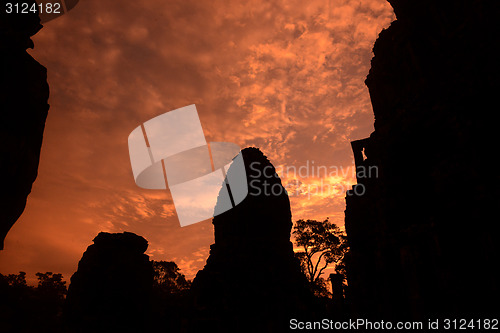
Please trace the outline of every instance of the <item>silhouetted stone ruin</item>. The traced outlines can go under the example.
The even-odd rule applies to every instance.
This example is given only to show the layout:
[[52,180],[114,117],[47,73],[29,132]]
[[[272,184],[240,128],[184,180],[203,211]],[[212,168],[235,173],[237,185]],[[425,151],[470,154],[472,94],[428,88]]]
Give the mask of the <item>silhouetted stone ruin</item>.
[[[2,119],[0,123],[0,174],[2,178],[0,192],[0,250],[3,249],[5,236],[24,210],[27,197],[31,191],[32,184],[36,179],[45,122],[49,107],[47,103],[49,95],[49,89],[46,78],[46,68],[41,65],[26,52],[26,48],[33,48],[34,44],[30,38],[42,28],[38,15],[31,13],[7,14],[3,7],[0,13],[0,110]],[[34,0],[26,1],[11,1],[11,3],[24,3],[35,4]]]
[[346,312],[344,301],[344,285],[343,287],[344,275],[336,273],[332,273],[329,277],[331,283],[332,291],[332,305],[335,313],[344,315],[345,310]]
[[[213,219],[215,238],[215,244],[211,245],[210,255],[204,269],[199,271],[193,282],[191,291],[194,297],[194,308],[190,324],[192,331],[229,332],[272,332],[286,330],[291,318],[311,317],[311,296],[307,290],[305,278],[294,255],[290,235],[292,224],[289,199],[273,166],[258,148],[245,148],[242,152],[247,173],[249,193],[242,203]],[[233,170],[229,167],[228,178]],[[271,195],[270,187],[274,189]]]
[[153,272],[148,256],[144,254],[149,244],[144,238],[128,232],[113,234],[102,232],[93,240],[94,244],[88,247],[79,263],[77,272],[72,276],[67,296],[64,317],[66,323],[71,332],[142,332],[145,326],[149,308],[149,300],[153,279]]
[[497,112],[499,61],[495,49],[498,44],[497,27],[500,14],[498,1],[420,1],[391,0],[398,19],[381,33],[375,44],[371,70],[366,81],[369,89],[375,116],[375,130],[369,138],[352,143],[357,169],[376,167],[379,172],[370,178],[358,177],[358,184],[348,194],[345,222],[351,250],[347,268],[349,289],[348,297],[354,317],[367,316],[387,320],[394,318],[435,318],[441,316],[456,318],[489,318],[498,316],[498,247],[497,218],[499,174],[491,160],[498,149],[496,135],[498,125],[490,120],[490,115]]

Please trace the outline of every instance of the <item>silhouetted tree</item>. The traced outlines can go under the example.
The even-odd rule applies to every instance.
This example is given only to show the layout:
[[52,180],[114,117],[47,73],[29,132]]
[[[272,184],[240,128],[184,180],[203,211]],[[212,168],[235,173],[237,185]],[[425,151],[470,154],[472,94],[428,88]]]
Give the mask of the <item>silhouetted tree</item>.
[[[22,329],[26,324],[22,322],[22,317],[26,317],[29,307],[28,303],[30,299],[31,292],[32,287],[27,286],[26,281],[26,272],[21,272],[18,274],[12,274],[4,275],[0,274],[0,332],[13,332],[20,327]],[[16,325],[17,321],[21,324]]]
[[63,281],[63,277],[62,274],[49,272],[43,273],[36,273],[38,281],[38,285],[34,290],[34,301],[36,305],[36,314],[38,325],[46,329],[46,331],[55,331],[59,328],[65,296],[67,292],[66,281]]
[[0,332],[49,332],[53,333],[61,331],[60,318],[66,290],[65,282],[61,274],[54,274],[50,272],[36,274],[38,278],[38,287],[33,287],[26,284],[26,272],[21,272],[18,274],[0,275]]
[[60,300],[64,299],[67,292],[66,281],[63,281],[63,275],[58,273],[54,274],[51,272],[47,272],[45,273],[36,273],[38,280],[38,285],[37,289],[39,293]]
[[175,262],[167,261],[151,261],[154,279],[151,298],[151,325],[150,330],[165,330],[168,323],[168,331],[177,332],[182,330],[182,320],[188,312],[186,309],[186,297],[192,282],[186,279]]
[[304,250],[295,254],[300,261],[302,269],[310,284],[312,291],[318,296],[330,296],[327,286],[327,281],[321,277],[325,269],[334,265],[336,269],[337,273],[343,273],[343,262],[344,256],[348,249],[346,235],[339,227],[332,223],[327,219],[323,221],[301,219],[296,222],[293,233],[295,237],[295,244]]
[[0,279],[2,279],[4,283],[5,283],[10,286],[15,287],[25,287],[27,286],[26,279],[26,273],[21,271],[19,274],[10,274],[5,276],[0,274]]
[[180,293],[189,289],[191,282],[186,280],[185,276],[181,273],[179,268],[175,262],[167,261],[151,261],[152,263],[154,274],[154,284],[153,288],[159,291],[171,294]]

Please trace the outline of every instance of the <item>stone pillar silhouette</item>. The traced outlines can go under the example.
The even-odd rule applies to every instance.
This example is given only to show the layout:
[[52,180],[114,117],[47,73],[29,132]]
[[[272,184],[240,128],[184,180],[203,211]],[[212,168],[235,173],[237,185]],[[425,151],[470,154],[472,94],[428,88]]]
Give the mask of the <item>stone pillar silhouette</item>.
[[332,300],[334,307],[335,311],[343,312],[344,310],[344,299],[343,282],[344,276],[340,274],[333,273],[329,275],[332,287]]
[[[199,271],[194,280],[191,289],[194,305],[192,325],[193,331],[202,330],[224,332],[278,332],[287,330],[290,318],[311,318],[312,304],[312,297],[307,288],[307,282],[299,267],[299,262],[294,256],[290,235],[292,225],[289,199],[273,166],[258,148],[247,148],[242,150],[249,187],[248,196],[237,206],[213,219],[215,238],[215,244],[211,245],[210,255],[203,270]],[[234,172],[230,167],[227,174]]]
[[94,244],[88,247],[79,263],[77,272],[71,277],[71,282],[68,291],[64,313],[65,322],[71,332],[140,332],[144,330],[149,309],[149,300],[153,279],[153,272],[148,256],[144,254],[148,246],[147,242],[144,238],[128,232],[113,234],[102,232],[93,240]]

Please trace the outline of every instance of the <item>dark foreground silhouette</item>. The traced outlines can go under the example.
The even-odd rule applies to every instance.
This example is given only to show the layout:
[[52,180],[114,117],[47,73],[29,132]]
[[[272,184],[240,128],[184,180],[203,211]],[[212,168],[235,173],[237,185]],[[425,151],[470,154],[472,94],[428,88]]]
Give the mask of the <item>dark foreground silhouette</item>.
[[[246,148],[242,152],[247,171],[247,182],[254,181],[248,196],[239,205],[213,219],[215,238],[205,268],[198,273],[192,284],[183,277],[174,262],[151,262],[145,252],[149,244],[144,238],[128,232],[115,234],[100,233],[86,250],[71,281],[64,304],[60,301],[57,316],[52,317],[53,331],[80,333],[99,332],[147,332],[152,331],[197,332],[204,329],[213,332],[276,332],[287,331],[291,319],[307,320],[337,317],[340,313],[328,312],[333,309],[330,298],[321,299],[314,296],[310,284],[301,270],[299,260],[295,257],[290,237],[292,223],[288,196],[268,159],[257,148]],[[273,193],[263,191],[266,186],[275,186]],[[25,315],[31,316],[30,311],[25,311]],[[231,167],[227,175],[231,178]]]
[[26,278],[26,273],[22,272],[18,274],[0,275],[0,332],[11,333],[52,332],[57,333],[62,331],[61,319],[64,302],[64,297],[66,294],[66,283],[61,274],[54,274],[51,272],[41,273],[37,273],[38,285],[34,287],[27,285]]
[[94,244],[88,247],[79,263],[77,272],[71,277],[71,283],[69,287],[64,312],[64,321],[70,332],[139,332],[146,324],[149,308],[150,295],[153,284],[153,269],[148,256],[144,254],[148,246],[148,242],[143,238],[132,233],[111,234],[102,232],[94,240]]
[[[215,244],[211,245],[210,255],[203,270],[199,271],[193,282],[191,290],[193,305],[190,327],[194,331],[199,331],[203,328],[210,331],[229,332],[273,332],[286,330],[291,318],[310,318],[315,312],[314,299],[307,286],[307,281],[294,254],[290,236],[292,224],[289,198],[271,164],[258,148],[247,148],[242,150],[249,186],[249,193],[242,203],[213,219],[215,238]],[[228,177],[231,177],[232,168],[228,169]]]
[[[7,14],[4,9],[5,2],[1,2],[0,15],[0,112],[1,116],[0,127],[0,174],[2,178],[0,189],[0,251],[4,246],[4,240],[7,234],[24,210],[27,197],[31,191],[32,183],[36,180],[45,121],[50,107],[47,103],[49,95],[49,88],[47,82],[46,68],[41,65],[27,53],[26,49],[35,47],[30,37],[36,34],[42,28],[37,13]],[[34,0],[26,1],[8,1],[12,3],[21,3],[36,4]]]
[[[253,181],[254,187],[242,203],[213,219],[215,238],[205,268],[198,273],[188,291],[189,283],[181,278],[175,280],[175,289],[153,281],[169,276],[162,273],[176,271],[165,264],[154,264],[156,276],[146,255],[147,241],[141,237],[130,233],[118,234],[99,234],[83,256],[77,271],[71,279],[64,314],[65,323],[72,332],[123,332],[162,329],[168,327],[170,331],[197,332],[204,330],[216,332],[272,332],[287,331],[290,318],[310,319],[326,311],[324,304],[313,295],[293,251],[290,235],[292,226],[289,200],[273,167],[265,156],[257,148],[245,148],[242,153],[246,165],[248,182]],[[263,193],[263,186],[281,186],[282,191],[274,191],[277,195]],[[272,172],[265,172],[274,176],[265,178],[263,168],[272,168]],[[227,176],[231,177],[231,167]],[[152,285],[160,286],[155,290]]]
[[[499,314],[499,290],[497,212],[499,197],[500,174],[491,162],[498,149],[496,134],[499,124],[490,120],[498,94],[499,61],[494,50],[500,41],[495,31],[500,13],[498,1],[465,0],[449,2],[426,0],[413,1],[390,0],[398,19],[381,33],[375,44],[371,70],[366,82],[369,89],[375,116],[375,130],[369,138],[352,143],[356,165],[359,169],[358,184],[347,198],[345,225],[351,249],[348,265],[349,297],[352,307],[352,316],[382,319],[400,318],[427,319],[439,317],[458,318],[493,318]],[[368,178],[365,168],[376,167],[379,172]],[[367,192],[356,196],[355,191],[361,194],[363,185]]]
[[[64,299],[67,292],[66,284],[61,274],[45,273],[37,273],[38,286],[33,287],[26,284],[26,273],[4,275],[0,274],[0,333],[45,332],[49,333],[68,332],[112,332],[125,331],[148,332],[159,331],[180,332],[184,306],[190,283],[180,271],[176,264],[170,261],[149,261],[147,267],[138,270],[139,274],[152,271],[152,276],[148,275],[148,291],[144,292],[138,297],[131,294],[137,284],[126,275],[130,266],[123,261],[114,261],[105,265],[111,269],[102,267],[89,270],[81,269],[71,288],[72,292],[68,302]],[[115,249],[125,246],[133,248],[133,242],[142,238],[129,233],[112,235],[100,233],[98,237],[101,245],[104,237],[112,241],[107,243],[108,250],[118,244],[112,238],[122,238],[122,244]],[[103,258],[108,258],[114,250],[101,252],[101,260],[97,254],[93,256],[94,263],[103,262]],[[130,309],[139,310],[138,312],[130,311],[119,312],[114,309]],[[89,267],[87,254],[85,266]],[[104,286],[109,290],[102,291]],[[128,285],[122,282],[133,283]],[[127,240],[132,240],[130,245]]]

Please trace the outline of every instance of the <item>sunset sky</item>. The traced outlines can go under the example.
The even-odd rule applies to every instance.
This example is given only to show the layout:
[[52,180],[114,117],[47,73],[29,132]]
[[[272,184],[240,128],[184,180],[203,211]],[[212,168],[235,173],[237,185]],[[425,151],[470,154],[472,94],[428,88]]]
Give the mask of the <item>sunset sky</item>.
[[[135,185],[131,169],[127,141],[129,133],[142,123],[165,112],[195,103],[207,141],[232,141],[241,147],[258,146],[276,167],[324,166],[332,170],[338,169],[340,174],[302,177],[281,173],[283,184],[294,190],[295,178],[300,178],[300,188],[290,195],[293,219],[329,219],[343,226],[345,204],[343,192],[327,190],[347,188],[354,183],[350,141],[367,137],[373,130],[373,116],[368,91],[363,83],[370,66],[373,44],[379,32],[395,18],[387,0],[235,1],[161,1],[118,1],[82,0],[72,11],[50,22],[34,37],[35,49],[28,52],[47,69],[50,88],[50,109],[46,124],[38,175],[24,213],[7,236],[4,251],[0,251],[0,273],[6,274],[26,271],[31,282],[35,279],[34,272],[61,272],[68,281],[86,248],[100,231],[137,233],[149,241],[148,255],[155,260],[174,260],[189,279],[204,266],[213,238],[213,225],[208,221],[181,228],[170,195],[165,191],[144,190]],[[255,221],[255,228],[266,228]],[[322,194],[316,186],[324,184]]]

